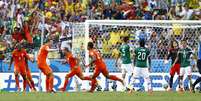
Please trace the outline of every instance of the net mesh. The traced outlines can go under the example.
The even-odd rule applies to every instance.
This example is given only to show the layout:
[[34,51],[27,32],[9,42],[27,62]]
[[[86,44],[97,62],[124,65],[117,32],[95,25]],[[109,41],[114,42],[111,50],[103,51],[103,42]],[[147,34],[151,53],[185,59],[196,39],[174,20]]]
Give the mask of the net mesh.
[[[88,35],[89,41],[92,41],[95,45],[96,48],[102,53],[102,57],[103,57],[110,72],[120,72],[121,70],[120,68],[115,66],[115,61],[119,53],[118,49],[119,47],[122,43],[122,38],[126,36],[128,36],[130,40],[129,44],[132,50],[139,46],[137,41],[141,38],[145,38],[147,40],[146,45],[150,50],[151,52],[151,60],[150,64],[151,68],[151,72],[157,72],[155,73],[164,72],[169,72],[170,67],[171,65],[171,61],[167,64],[164,63],[164,59],[167,54],[170,47],[170,41],[172,40],[176,40],[180,43],[181,40],[183,39],[187,40],[188,44],[189,47],[196,51],[197,41],[199,35],[200,37],[201,31],[201,23],[199,22],[191,21],[185,21],[181,22],[177,21],[162,21],[164,22],[158,21],[88,21],[84,24],[80,24],[79,26],[74,26],[73,29],[77,31],[75,31],[73,36],[74,36],[73,40],[74,44],[74,51],[80,50],[82,49],[81,44],[85,44],[87,42],[86,35]],[[192,66],[195,65],[193,58],[192,61]],[[86,58],[84,54],[81,58]],[[90,60],[88,59],[84,59],[88,61]]]

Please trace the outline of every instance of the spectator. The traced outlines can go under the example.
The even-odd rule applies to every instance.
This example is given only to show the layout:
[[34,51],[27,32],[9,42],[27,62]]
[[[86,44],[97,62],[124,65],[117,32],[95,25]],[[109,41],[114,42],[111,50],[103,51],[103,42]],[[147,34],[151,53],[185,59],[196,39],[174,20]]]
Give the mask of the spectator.
[[12,34],[12,38],[13,38],[15,42],[22,42],[23,38],[24,40],[24,36],[21,32],[21,29],[17,27],[15,29],[14,27],[14,32]]
[[188,5],[185,5],[181,12],[179,13],[179,17],[180,16],[182,20],[188,20],[192,19],[192,18],[194,11],[193,10],[189,9]]

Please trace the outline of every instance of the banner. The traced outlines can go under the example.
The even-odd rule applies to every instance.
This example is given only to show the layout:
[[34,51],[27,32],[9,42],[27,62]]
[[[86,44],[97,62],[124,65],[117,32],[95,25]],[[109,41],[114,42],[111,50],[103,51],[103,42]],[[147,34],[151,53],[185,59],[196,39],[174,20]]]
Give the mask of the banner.
[[[150,73],[151,82],[153,91],[164,91],[164,85],[167,85],[170,77],[168,73]],[[97,78],[98,80],[99,85],[98,89],[101,91],[105,91],[103,90],[110,91],[122,91],[123,89],[123,87],[121,83],[117,81],[108,80],[102,74]],[[0,89],[3,90],[13,92],[17,91],[17,89],[15,83],[15,78],[13,73],[0,73]],[[74,77],[69,79],[69,83],[66,89],[67,91],[71,92],[78,91],[89,90],[91,86],[90,85],[90,81],[83,81],[78,78],[79,77],[74,76]],[[63,87],[64,82],[66,73],[54,73],[54,88],[57,92],[59,88]],[[32,75],[37,91],[42,90],[40,91],[45,91],[45,80],[46,78],[43,74],[41,78],[42,78],[41,88],[38,88],[39,77],[39,73],[32,73]],[[146,88],[146,82],[143,81],[146,81],[142,78],[138,78],[134,84],[133,82],[133,87],[137,90],[145,90]],[[177,75],[175,75],[173,83],[173,88],[175,91],[178,87],[178,80]],[[201,76],[197,73],[193,73],[192,78],[193,82],[195,81],[198,76]],[[185,75],[184,80],[184,86],[188,86],[189,84],[188,79]],[[110,73],[119,77],[123,76],[121,74],[121,73]],[[20,77],[20,86],[22,89],[22,77]],[[131,77],[127,76],[126,79],[127,77],[126,81],[130,82],[129,78]],[[89,74],[83,74],[87,76],[92,75],[91,73]],[[200,84],[196,85],[199,86],[199,85]]]

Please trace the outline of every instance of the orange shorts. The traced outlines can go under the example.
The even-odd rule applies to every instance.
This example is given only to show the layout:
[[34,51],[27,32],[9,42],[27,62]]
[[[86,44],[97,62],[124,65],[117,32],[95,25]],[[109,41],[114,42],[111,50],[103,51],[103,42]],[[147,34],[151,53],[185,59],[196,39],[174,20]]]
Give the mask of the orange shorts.
[[93,73],[93,78],[99,77],[98,76],[101,72],[104,76],[108,75],[109,72],[108,71],[106,67],[105,63],[101,63],[101,64],[95,66],[94,75]]
[[70,78],[74,76],[75,75],[77,75],[79,77],[83,75],[82,72],[81,67],[77,67],[79,68],[73,69],[71,70],[69,74],[66,75]]
[[38,68],[46,75],[47,75],[53,72],[52,71],[52,70],[50,66],[45,63],[38,63]]
[[180,72],[180,64],[176,63],[178,64],[176,64],[171,68],[170,73],[171,76],[174,76],[176,72],[179,76]]
[[15,65],[14,68],[14,72],[20,73],[22,75],[26,75],[26,66],[20,65]]

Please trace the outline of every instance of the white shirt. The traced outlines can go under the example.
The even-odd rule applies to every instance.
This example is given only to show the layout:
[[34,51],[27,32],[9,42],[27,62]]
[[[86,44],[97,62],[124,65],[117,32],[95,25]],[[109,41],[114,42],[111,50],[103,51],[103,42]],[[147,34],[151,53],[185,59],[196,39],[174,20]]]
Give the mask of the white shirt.
[[183,16],[182,20],[190,20],[190,18],[191,18],[194,11],[189,9],[188,11],[184,10],[178,15]]

